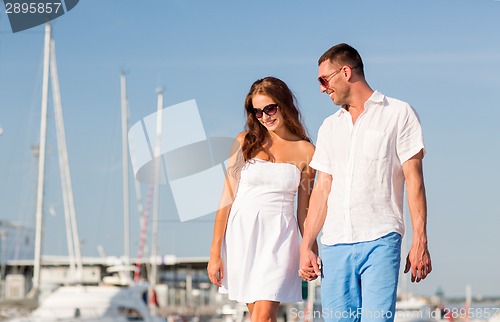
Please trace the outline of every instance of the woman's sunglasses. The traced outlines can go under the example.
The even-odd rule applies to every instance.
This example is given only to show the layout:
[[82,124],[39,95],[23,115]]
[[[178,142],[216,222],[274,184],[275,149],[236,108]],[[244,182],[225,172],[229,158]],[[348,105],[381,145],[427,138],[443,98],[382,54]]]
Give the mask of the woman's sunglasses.
[[261,109],[254,108],[253,110],[254,114],[257,118],[262,118],[264,113],[269,116],[270,116],[274,115],[277,111],[278,108],[278,104],[270,104]]

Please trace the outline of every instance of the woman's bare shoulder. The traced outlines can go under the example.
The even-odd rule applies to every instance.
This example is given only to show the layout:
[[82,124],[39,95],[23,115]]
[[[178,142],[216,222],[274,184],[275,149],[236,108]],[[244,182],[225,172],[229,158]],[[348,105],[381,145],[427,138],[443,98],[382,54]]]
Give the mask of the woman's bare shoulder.
[[315,146],[311,143],[306,140],[302,140],[297,142],[299,146],[300,151],[302,151],[303,152],[305,157],[310,159],[314,153],[315,149]]
[[244,132],[240,132],[236,137],[235,140],[239,142],[241,146],[243,144],[245,137],[248,132],[249,131],[242,131]]

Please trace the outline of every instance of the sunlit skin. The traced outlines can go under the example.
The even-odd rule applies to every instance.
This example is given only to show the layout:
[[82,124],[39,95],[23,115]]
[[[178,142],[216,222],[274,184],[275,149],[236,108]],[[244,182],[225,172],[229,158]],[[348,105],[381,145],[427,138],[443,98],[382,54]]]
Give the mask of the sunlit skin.
[[[318,77],[326,77],[328,80],[328,87],[324,87],[324,86],[320,84],[320,91],[330,96],[334,104],[341,106],[346,104],[345,91],[345,87],[342,83],[349,80],[342,77],[343,70],[341,66],[334,65],[328,61],[326,61],[319,65],[318,73]],[[330,75],[336,72],[336,74],[328,78],[327,75]]]
[[347,110],[351,115],[354,124],[359,116],[364,110],[364,104],[374,92],[366,81],[364,77],[353,72],[353,69],[347,65],[333,64],[326,60],[319,65],[318,72],[318,77],[329,75],[335,71],[340,69],[340,71],[329,80],[328,87],[320,86],[320,91],[330,96],[334,104],[341,106]]
[[[264,112],[262,117],[258,118],[259,122],[267,128],[267,130],[276,134],[280,137],[284,138],[291,135],[288,130],[284,124],[283,117],[280,111],[279,106],[277,111],[274,115],[270,116],[265,113]],[[253,107],[257,109],[264,109],[266,106],[277,103],[271,98],[269,96],[257,94],[253,97],[252,102]]]
[[[404,272],[411,272],[411,282],[419,282],[425,278],[432,270],[431,260],[427,244],[426,224],[427,220],[427,210],[422,167],[423,151],[420,151],[402,165],[407,187],[409,208],[413,231],[412,245],[407,257]],[[364,104],[374,92],[366,81],[363,75],[355,73],[350,66],[332,63],[327,59],[318,66],[318,77],[326,77],[328,81],[327,87],[320,84],[320,91],[328,95],[335,104],[341,106],[350,113],[353,125],[364,111]],[[312,244],[322,227],[326,216],[326,201],[330,192],[332,177],[328,174],[319,172],[315,187],[312,193],[310,202],[311,206],[308,213],[308,217],[301,247],[301,258],[299,276],[306,280],[312,280],[321,274],[321,270],[318,264],[318,258],[312,250]],[[338,70],[338,72],[330,78],[327,77]],[[314,273],[310,273],[312,266]]]
[[[271,144],[279,148],[279,142],[284,138],[293,139],[293,136],[286,127],[279,107],[278,110],[274,115],[270,116],[264,113],[262,117],[257,120],[266,127],[271,135],[273,143]],[[258,109],[262,109],[270,104],[275,104],[276,102],[271,98],[265,95],[258,95],[253,96],[252,105]],[[307,278],[305,280],[312,281],[320,275],[315,274],[314,267],[310,265],[307,267],[301,267],[301,270]],[[283,148],[281,154],[286,154],[288,160],[296,159],[297,155],[293,150],[288,149],[288,153],[286,153],[287,149]],[[297,167],[302,170],[307,166],[310,160],[301,160],[293,162]],[[313,252],[317,255],[317,244],[313,242]],[[318,256],[316,264],[321,265],[321,260]],[[265,154],[262,154],[261,158],[265,158]]]
[[[301,235],[304,230],[304,224],[311,191],[315,176],[315,171],[308,166],[314,152],[314,146],[310,143],[301,139],[290,131],[286,125],[281,109],[286,108],[278,106],[276,113],[272,115],[268,115],[265,113],[257,120],[268,130],[269,136],[268,140],[264,143],[264,147],[273,157],[272,162],[279,162],[292,164],[300,170],[301,174],[300,182],[297,193],[297,222]],[[211,255],[207,269],[210,281],[218,286],[222,286],[222,281],[224,277],[224,268],[220,253],[220,245],[222,241],[227,224],[227,220],[230,210],[230,206],[219,210],[216,215],[216,226],[214,229],[214,239],[211,250]],[[261,321],[276,321],[280,302],[264,300],[259,300],[253,303],[247,303],[252,322]],[[267,106],[271,104],[278,104],[271,97],[260,94],[255,94],[252,98],[252,107],[263,110]],[[254,157],[266,160],[270,158],[263,150]],[[243,132],[238,135],[237,140],[241,145],[243,142],[247,132]],[[312,248],[317,254],[317,245],[315,242]],[[233,190],[237,191],[237,183],[233,183]]]
[[[277,112],[270,116],[264,113],[262,117],[258,119],[261,124],[264,125],[269,132],[271,139],[268,146],[271,152],[278,158],[277,162],[284,162],[285,160],[296,165],[303,173],[304,169],[307,172],[302,174],[301,181],[301,187],[299,187],[299,203],[298,207],[303,208],[300,203],[304,203],[304,197],[309,199],[309,193],[303,194],[300,189],[308,189],[303,186],[303,181],[313,180],[314,176],[314,171],[307,166],[310,160],[310,156],[306,159],[292,148],[293,143],[289,142],[298,140],[288,129],[285,124],[279,106]],[[279,302],[269,301],[255,301],[257,302],[247,304],[249,310],[251,315],[251,321],[276,321],[277,314],[279,306]],[[257,94],[253,97],[252,102],[253,107],[257,109],[263,109],[270,104],[277,103],[269,96]],[[303,214],[298,213],[299,230],[303,233]],[[265,153],[256,157],[266,158]],[[309,149],[313,146],[307,143]],[[309,271],[313,271],[312,266]],[[302,144],[304,143],[296,142]]]

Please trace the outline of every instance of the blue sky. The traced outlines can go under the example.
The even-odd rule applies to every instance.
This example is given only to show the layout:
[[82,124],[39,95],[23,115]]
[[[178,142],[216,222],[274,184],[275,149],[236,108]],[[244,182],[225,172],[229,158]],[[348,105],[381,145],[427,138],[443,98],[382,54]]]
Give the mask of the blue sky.
[[[107,255],[122,254],[122,209],[119,72],[124,69],[128,74],[128,92],[131,124],[156,111],[156,87],[165,88],[165,107],[196,98],[207,136],[233,136],[243,129],[243,101],[251,83],[269,74],[283,79],[295,92],[311,137],[315,139],[322,120],[337,109],[326,95],[320,93],[317,81],[317,59],[329,46],[346,41],[359,50],[365,62],[365,73],[371,86],[387,95],[408,101],[419,113],[423,126],[427,150],[424,166],[429,208],[429,239],[434,271],[424,283],[409,286],[409,291],[432,295],[440,285],[447,295],[464,295],[466,284],[471,284],[474,295],[499,295],[500,276],[494,272],[500,264],[497,238],[500,225],[499,182],[500,137],[497,122],[500,117],[500,2],[491,0],[386,1],[218,1],[214,2],[169,0],[143,2],[123,0],[82,0],[75,9],[54,21],[53,26],[71,170],[83,255],[97,256],[97,245],[102,245]],[[39,139],[43,36],[43,26],[12,34],[4,9],[0,13],[0,126],[4,131],[0,138],[0,218],[33,223],[35,194],[35,163],[30,148]],[[206,256],[210,247],[213,215],[180,224],[168,186],[162,186],[160,207],[160,253],[181,256]],[[49,120],[49,151],[47,173],[45,254],[65,254],[66,250],[55,146],[54,115]],[[131,250],[134,257],[139,239],[138,214],[131,212]],[[131,209],[135,210],[134,192],[131,188]],[[185,123],[187,132],[189,120],[178,119],[179,124]]]

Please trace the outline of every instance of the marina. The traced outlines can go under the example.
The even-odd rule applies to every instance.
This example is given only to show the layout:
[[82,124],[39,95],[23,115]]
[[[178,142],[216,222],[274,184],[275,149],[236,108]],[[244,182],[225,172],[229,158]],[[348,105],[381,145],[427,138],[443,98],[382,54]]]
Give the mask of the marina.
[[[29,292],[32,282],[33,260],[8,261],[6,267],[6,277],[3,281],[2,297],[0,301],[0,319],[6,321],[21,317],[25,318],[16,321],[35,321],[28,319],[33,312],[44,321],[60,321],[74,321],[78,319],[104,317],[101,321],[122,321],[116,317],[125,317],[124,321],[141,320],[136,316],[141,315],[143,321],[151,321],[155,320],[145,310],[153,305],[158,316],[162,317],[169,321],[228,321],[241,322],[248,318],[248,312],[245,305],[228,300],[226,295],[219,294],[216,286],[211,284],[206,273],[207,258],[178,258],[171,255],[158,258],[158,273],[159,279],[155,289],[155,301],[147,300],[148,286],[145,282],[147,271],[151,269],[151,262],[141,261],[141,282],[136,285],[130,284],[132,272],[119,267],[123,259],[113,257],[105,258],[82,258],[83,270],[83,279],[80,285],[69,286],[70,267],[68,258],[43,256],[43,265],[41,271],[41,280],[45,282],[41,285],[40,302],[42,304],[37,312],[38,303],[31,298]],[[395,322],[467,321],[497,321],[500,308],[500,298],[473,299],[471,306],[466,310],[467,299],[448,299],[438,296],[422,297],[407,294],[401,295],[396,305]],[[320,298],[320,282],[316,280],[303,289],[304,302],[281,304],[279,318],[281,322],[292,321],[322,321],[324,316],[339,313],[322,310]],[[377,314],[359,311],[355,314]],[[136,263],[131,259],[132,268]]]
[[[498,230],[498,207],[494,201],[498,193],[496,163],[497,143],[492,116],[475,128],[457,116],[470,113],[470,104],[462,93],[476,92],[481,105],[491,106],[499,77],[489,71],[498,69],[498,48],[481,44],[480,34],[495,40],[497,25],[481,25],[496,15],[496,9],[465,8],[456,23],[446,20],[457,35],[444,32],[440,27],[450,8],[414,7],[410,16],[400,9],[389,25],[362,24],[358,30],[371,30],[365,39],[317,9],[288,4],[295,12],[267,2],[272,23],[281,26],[269,35],[252,31],[263,12],[242,5],[224,9],[207,4],[171,1],[155,5],[148,19],[137,18],[137,11],[114,0],[101,4],[113,14],[97,13],[84,1],[62,20],[15,37],[0,30],[0,97],[0,176],[2,213],[0,217],[0,321],[91,321],[250,322],[247,305],[229,300],[210,282],[206,272],[213,221],[208,203],[184,197],[184,206],[204,211],[183,213],[175,201],[176,194],[190,193],[207,198],[220,193],[213,184],[182,190],[183,186],[169,185],[168,155],[156,158],[165,143],[159,139],[165,119],[177,125],[168,139],[180,146],[171,149],[183,156],[170,166],[181,169],[173,180],[187,180],[194,173],[185,155],[200,147],[208,151],[196,157],[209,159],[225,170],[225,147],[242,128],[242,91],[252,80],[271,74],[286,78],[296,91],[313,141],[322,120],[334,111],[316,89],[317,55],[334,34],[365,47],[370,67],[366,75],[381,80],[381,88],[414,102],[428,134],[429,157],[425,159],[429,185],[429,241],[435,270],[421,288],[408,286],[408,274],[401,278],[394,322],[500,322],[500,280],[494,268],[499,259],[493,238]],[[331,312],[321,308],[321,280],[302,284],[302,302],[280,304],[278,322],[311,322],[337,315],[376,317],[384,312]],[[146,150],[148,169],[139,177],[131,167],[134,163],[129,135],[132,123],[137,129]],[[179,102],[191,102],[196,113],[161,113]],[[471,81],[463,68],[479,63],[484,82]],[[372,46],[372,42],[381,43],[371,33],[394,37],[396,45]],[[181,145],[190,132],[201,133],[199,141]],[[404,20],[419,26],[418,36],[425,40],[425,45],[412,37],[416,32]],[[414,21],[412,16],[425,15],[431,20],[423,26]],[[455,113],[444,128],[437,120],[448,119],[447,103]],[[478,160],[482,165],[471,174],[462,172]],[[336,9],[351,13],[359,10],[342,3]],[[317,28],[318,18],[333,24],[332,28]],[[81,11],[94,21],[90,24],[78,15]],[[457,43],[446,50],[439,47],[446,42]],[[61,65],[56,58],[55,39],[58,43]],[[399,39],[392,34],[396,28],[404,31]],[[454,159],[466,149],[471,155]],[[467,41],[468,33],[474,35],[472,44]],[[381,9],[395,13],[383,3]],[[410,293],[418,288],[424,295]],[[467,21],[477,21],[477,29]],[[461,6],[445,1],[455,9]]]

